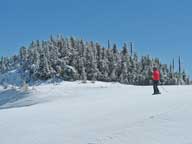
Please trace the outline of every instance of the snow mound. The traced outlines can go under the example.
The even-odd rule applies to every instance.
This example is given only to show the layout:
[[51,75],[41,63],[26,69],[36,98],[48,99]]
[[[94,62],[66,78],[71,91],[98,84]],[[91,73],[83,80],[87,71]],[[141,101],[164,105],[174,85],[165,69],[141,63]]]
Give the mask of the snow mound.
[[3,74],[0,74],[0,84],[3,85],[17,85],[17,86],[22,84],[23,82],[23,78],[21,72],[17,69],[15,70],[9,71]]
[[64,99],[74,97],[76,97],[76,95],[71,95],[72,92],[73,94],[74,89],[78,90],[81,89],[85,89],[90,90],[94,89],[96,90],[103,89],[111,87],[114,87],[123,86],[123,85],[116,83],[115,83],[95,82],[94,84],[88,80],[86,84],[85,84],[80,81],[72,82],[68,82],[64,81],[57,83],[50,83],[46,81],[46,82],[40,84],[35,86],[29,86],[27,93],[23,88],[22,88],[10,86],[5,89],[1,86],[0,87],[0,109],[6,109],[20,107],[31,106],[37,104],[45,103],[48,102],[52,102],[59,99]]

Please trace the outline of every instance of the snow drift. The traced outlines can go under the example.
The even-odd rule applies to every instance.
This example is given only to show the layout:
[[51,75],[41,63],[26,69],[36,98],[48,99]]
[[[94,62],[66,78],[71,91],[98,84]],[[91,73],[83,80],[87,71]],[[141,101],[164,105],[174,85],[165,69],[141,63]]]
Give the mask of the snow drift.
[[9,71],[3,74],[0,74],[0,84],[3,85],[21,85],[22,84],[24,79],[23,80],[22,74],[19,69],[14,69],[16,70]]

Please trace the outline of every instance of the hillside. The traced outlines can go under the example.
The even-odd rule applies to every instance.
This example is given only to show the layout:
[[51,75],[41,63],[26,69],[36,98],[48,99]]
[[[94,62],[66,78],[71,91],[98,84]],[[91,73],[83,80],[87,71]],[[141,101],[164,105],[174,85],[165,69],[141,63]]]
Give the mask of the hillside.
[[23,144],[81,144],[157,144],[169,144],[171,143],[178,144],[192,143],[191,132],[191,123],[192,117],[190,114],[192,110],[191,86],[167,86],[163,87],[169,92],[165,92],[160,86],[163,95],[152,96],[152,87],[148,86],[136,86],[124,85],[116,83],[106,83],[100,82],[83,84],[78,81],[76,82],[64,82],[52,84],[42,84],[38,86],[29,87],[29,91],[25,92],[20,89],[14,89],[10,87],[6,90],[0,87],[0,114],[1,118],[0,123],[0,138],[1,144],[10,144],[14,143]]

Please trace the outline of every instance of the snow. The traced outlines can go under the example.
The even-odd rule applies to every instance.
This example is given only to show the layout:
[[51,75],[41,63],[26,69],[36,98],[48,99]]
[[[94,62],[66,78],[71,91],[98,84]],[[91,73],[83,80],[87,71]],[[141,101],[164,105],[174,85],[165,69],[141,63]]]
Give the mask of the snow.
[[69,69],[70,70],[74,73],[76,73],[76,72],[75,68],[69,65],[67,65],[66,64],[65,69]]
[[163,86],[168,92],[159,87],[162,93],[161,95],[152,95],[152,86],[133,86],[114,83],[95,82],[94,85],[90,82],[83,84],[79,81],[75,82],[48,83],[37,86],[29,87],[29,91],[25,92],[17,88],[9,88],[6,90],[0,87],[0,144],[10,144],[14,143],[23,144],[81,144],[163,144],[187,144],[192,143],[192,139],[191,135],[192,127],[191,123],[192,117],[192,103],[191,90],[192,86]]
[[0,74],[0,82],[1,84],[14,85],[21,85],[23,83],[23,79],[21,73],[18,69],[14,69],[16,70],[12,70],[5,73],[4,74]]

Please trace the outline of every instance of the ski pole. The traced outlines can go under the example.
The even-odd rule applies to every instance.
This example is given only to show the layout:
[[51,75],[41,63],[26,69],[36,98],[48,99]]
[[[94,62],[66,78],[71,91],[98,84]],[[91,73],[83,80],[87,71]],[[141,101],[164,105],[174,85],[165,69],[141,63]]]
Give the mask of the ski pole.
[[161,84],[160,86],[164,91],[168,93],[168,92]]

